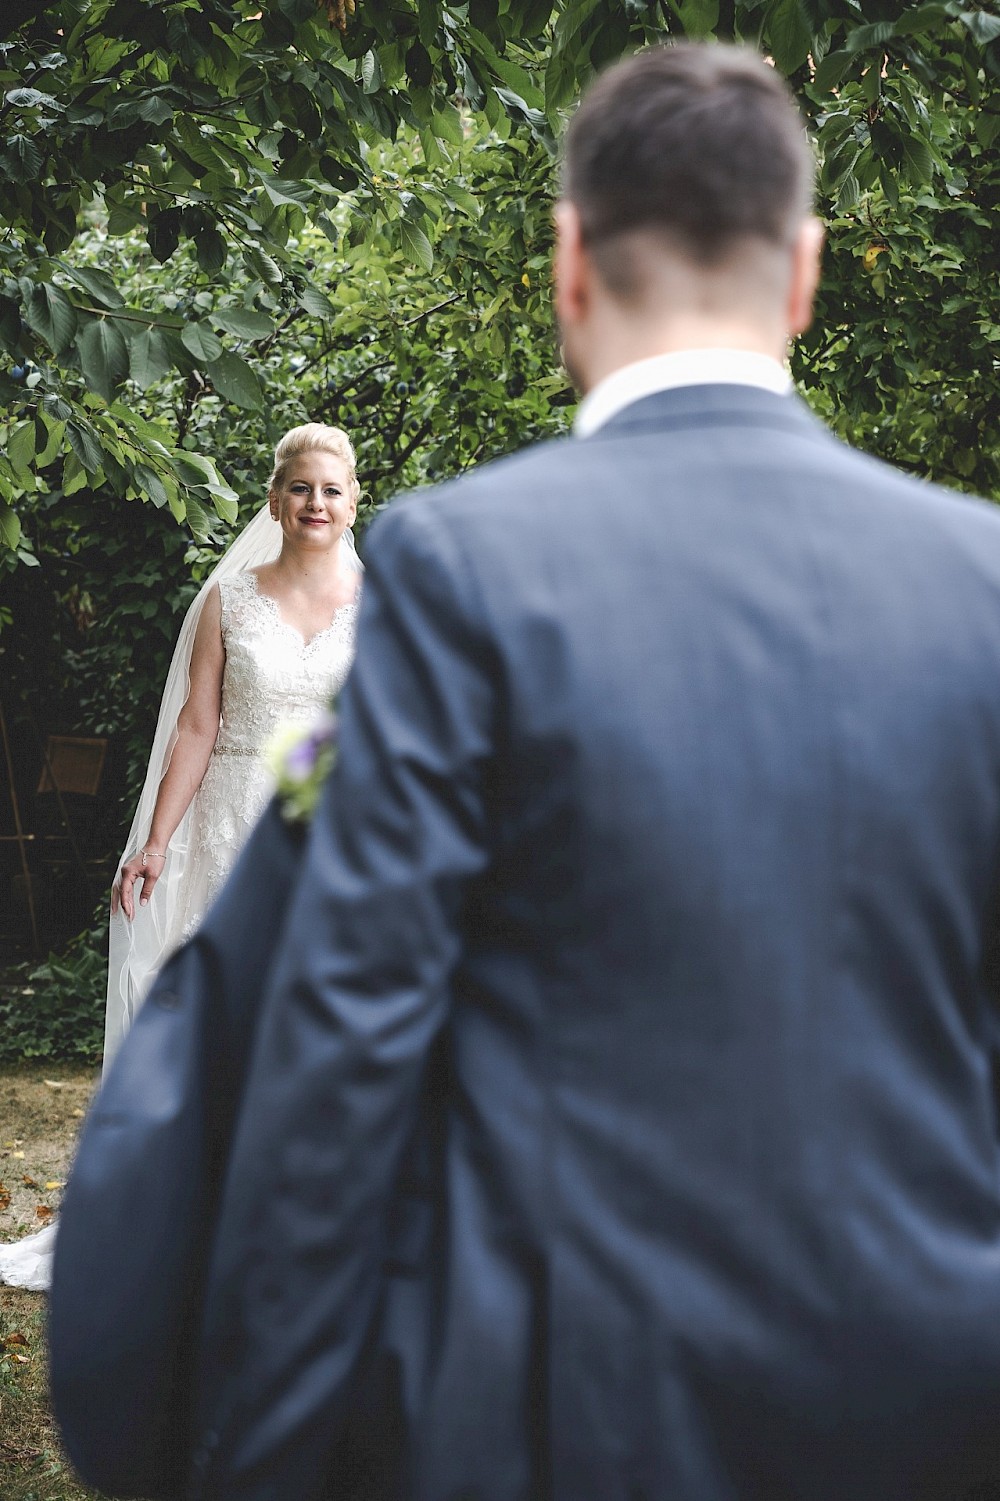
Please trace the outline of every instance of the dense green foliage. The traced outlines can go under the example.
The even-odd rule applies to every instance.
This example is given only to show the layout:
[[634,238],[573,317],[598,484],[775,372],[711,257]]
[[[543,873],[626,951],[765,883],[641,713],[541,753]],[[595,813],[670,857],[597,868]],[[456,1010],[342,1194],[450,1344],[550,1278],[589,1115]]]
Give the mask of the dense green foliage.
[[[449,149],[463,145],[462,101],[505,136],[511,114],[549,135],[543,118],[521,97],[535,91],[527,71],[498,52],[506,40],[488,17],[481,32],[466,10],[424,4],[404,12],[369,5],[339,32],[310,0],[285,0],[261,10],[220,0],[155,4],[144,0],[63,0],[16,33],[0,60],[5,136],[0,194],[0,342],[9,357],[0,375],[0,397],[14,407],[5,461],[0,461],[0,497],[20,503],[55,464],[63,493],[88,486],[149,499],[204,528],[206,506],[232,522],[236,499],[208,460],[180,447],[170,426],[137,416],[131,399],[172,371],[240,411],[265,410],[259,362],[289,323],[304,315],[329,321],[340,311],[311,277],[299,248],[307,222],[348,253],[362,243],[386,238],[426,273],[432,270],[431,228],[442,194],[427,199],[397,173],[382,178],[369,161],[371,147],[407,127],[418,134],[427,166],[443,166]],[[79,228],[96,207],[101,230],[114,238],[140,234],[156,262],[171,263],[182,248],[193,255],[205,286],[236,273],[243,295],[199,308],[198,316],[142,294],[128,299],[116,274],[79,262]],[[21,506],[0,512],[0,538],[17,546]],[[509,11],[508,24],[519,28],[537,6],[523,3]],[[468,201],[453,212],[475,219],[477,208]],[[352,196],[349,215],[334,213],[346,193]]]
[[[870,7],[886,17],[855,28],[841,22],[801,91],[815,128],[821,160],[820,205],[828,224],[828,248],[815,325],[797,349],[792,368],[813,405],[845,438],[919,474],[1000,499],[1000,395],[997,378],[1000,361],[1000,162],[995,145],[1000,129],[1000,14],[955,4]],[[816,14],[842,7],[807,5]]]
[[0,1065],[24,1059],[43,1061],[58,1060],[95,1064],[102,1056],[104,1037],[104,1001],[107,985],[106,923],[98,917],[92,927],[78,936],[60,955],[50,954],[44,962],[25,963],[6,972],[0,1000]]
[[[871,434],[885,422],[885,354],[903,374],[928,371],[928,298],[958,265],[962,284],[945,288],[958,351],[992,355],[997,259],[989,231],[998,178],[990,149],[1000,120],[993,84],[1000,60],[1000,15],[953,0],[902,7],[884,0],[479,0],[456,6],[433,0],[270,1],[260,9],[231,0],[59,0],[14,32],[0,52],[4,131],[0,253],[0,397],[12,408],[5,457],[0,463],[0,539],[16,549],[32,495],[51,488],[53,470],[64,494],[87,487],[151,500],[206,531],[206,509],[233,521],[237,500],[214,467],[170,422],[137,412],[135,399],[170,372],[237,411],[263,412],[268,402],[260,366],[290,325],[308,316],[350,333],[340,285],[319,287],[309,264],[309,224],[344,254],[386,243],[450,288],[457,279],[472,311],[483,311],[491,275],[512,283],[522,272],[500,245],[435,262],[434,226],[447,211],[459,241],[471,230],[479,204],[448,191],[470,117],[485,122],[508,148],[536,158],[550,146],[581,83],[596,67],[647,41],[682,36],[736,36],[765,50],[796,85],[816,129],[834,243],[826,305],[841,336],[807,350],[798,374],[828,412],[842,399],[850,419]],[[186,251],[207,290],[240,283],[238,296],[210,296],[194,309],[123,282],[117,266],[86,264],[79,254],[80,228],[91,217],[131,261],[137,234],[154,260],[170,267]],[[945,463],[939,423],[923,423],[909,392],[902,458],[994,488],[996,459]],[[371,149],[405,131],[419,143],[420,169],[380,174]],[[993,427],[955,369],[954,436]],[[536,167],[523,184],[525,206],[545,205],[545,173]],[[934,396],[953,361],[936,345],[932,360]],[[885,245],[865,286],[865,252]]]

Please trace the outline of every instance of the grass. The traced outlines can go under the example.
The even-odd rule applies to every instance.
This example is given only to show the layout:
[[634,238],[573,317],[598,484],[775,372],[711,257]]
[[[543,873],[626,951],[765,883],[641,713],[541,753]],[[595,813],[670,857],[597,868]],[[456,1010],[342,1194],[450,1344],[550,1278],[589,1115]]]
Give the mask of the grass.
[[[96,1077],[94,1068],[48,1062],[45,1066],[28,1064],[0,1067],[0,1239],[15,1240],[39,1227],[58,1209],[59,1189],[68,1169],[77,1132]],[[64,1456],[49,1405],[45,1335],[46,1299],[43,1294],[0,1286],[0,1501],[100,1501],[98,1493],[81,1485]]]
[[81,1485],[61,1451],[58,1434],[49,1408],[45,1348],[45,1295],[2,1287],[0,1291],[0,1496],[5,1501],[101,1501],[100,1494]]

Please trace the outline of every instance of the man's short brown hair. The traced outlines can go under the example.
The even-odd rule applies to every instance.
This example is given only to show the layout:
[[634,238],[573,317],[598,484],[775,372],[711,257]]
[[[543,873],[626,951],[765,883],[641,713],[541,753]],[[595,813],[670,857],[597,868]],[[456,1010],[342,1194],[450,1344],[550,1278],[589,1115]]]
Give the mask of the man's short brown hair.
[[750,50],[720,45],[679,44],[648,49],[611,68],[589,89],[571,123],[565,149],[564,194],[579,212],[583,239],[610,288],[628,295],[627,256],[617,255],[625,236],[644,230],[708,269],[718,265],[752,241],[779,248],[789,247],[811,204],[813,159],[794,97],[776,70]]

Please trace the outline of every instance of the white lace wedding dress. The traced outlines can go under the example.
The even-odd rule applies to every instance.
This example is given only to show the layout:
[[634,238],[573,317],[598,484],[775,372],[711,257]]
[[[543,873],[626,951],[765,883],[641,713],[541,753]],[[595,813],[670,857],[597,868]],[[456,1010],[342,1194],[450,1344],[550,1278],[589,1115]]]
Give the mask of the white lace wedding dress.
[[215,749],[193,804],[184,891],[174,919],[173,947],[193,932],[224,880],[273,791],[273,779],[262,756],[279,725],[311,723],[342,686],[353,658],[357,603],[338,609],[330,625],[306,643],[296,629],[283,621],[276,601],[258,589],[255,573],[248,572],[220,582],[222,633],[226,654],[222,693],[222,723]]
[[[225,655],[219,736],[207,770],[192,805],[184,876],[167,946],[168,953],[195,930],[273,792],[273,778],[263,756],[279,725],[311,723],[344,683],[353,658],[358,607],[357,600],[338,609],[329,626],[306,642],[297,630],[283,621],[276,601],[260,591],[254,572],[219,579],[222,633]],[[0,1247],[0,1283],[44,1291],[50,1284],[56,1224],[24,1239]],[[109,1018],[109,1031],[126,1029],[132,1017]]]

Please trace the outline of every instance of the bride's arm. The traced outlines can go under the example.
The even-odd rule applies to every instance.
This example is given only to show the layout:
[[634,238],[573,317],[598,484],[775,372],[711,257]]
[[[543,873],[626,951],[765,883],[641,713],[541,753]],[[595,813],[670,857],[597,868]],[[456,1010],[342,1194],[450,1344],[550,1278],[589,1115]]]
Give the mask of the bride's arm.
[[130,921],[135,911],[135,886],[138,881],[140,904],[146,905],[164,867],[167,846],[204,777],[219,731],[222,684],[225,656],[221,632],[221,603],[217,585],[207,596],[197,626],[189,670],[190,686],[188,696],[178,717],[176,741],[156,799],[149,833],[143,847],[147,855],[144,866],[142,850],[132,854],[122,867],[121,874],[112,891],[112,913],[117,912],[119,903]]

